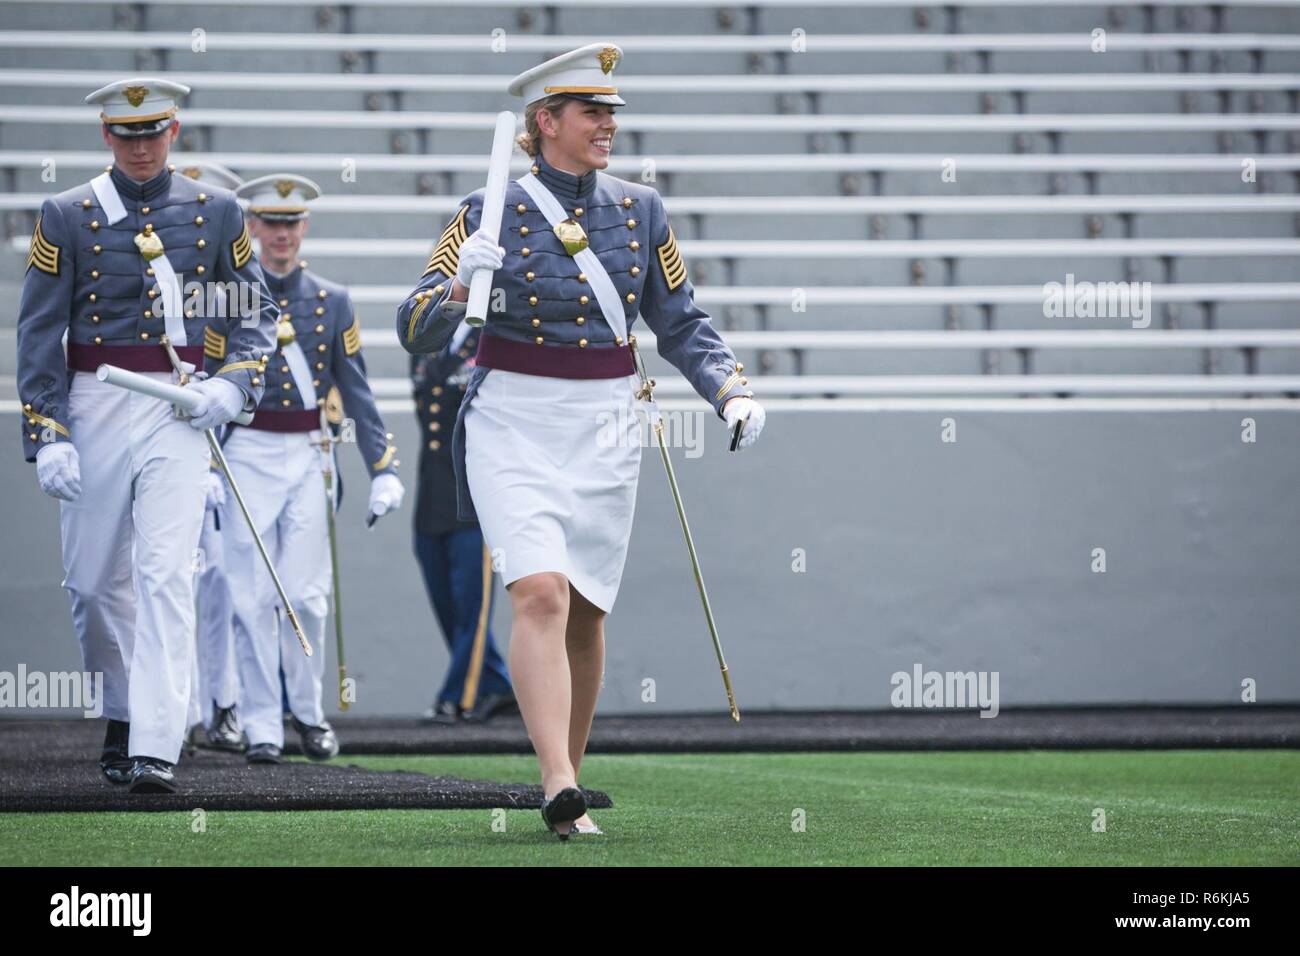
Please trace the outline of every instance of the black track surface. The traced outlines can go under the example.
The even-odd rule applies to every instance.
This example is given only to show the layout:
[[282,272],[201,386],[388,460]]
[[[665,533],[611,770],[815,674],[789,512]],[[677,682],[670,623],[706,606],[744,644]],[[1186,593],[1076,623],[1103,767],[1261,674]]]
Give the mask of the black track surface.
[[[125,787],[109,784],[98,771],[97,761],[104,730],[104,722],[83,720],[49,721],[7,720],[0,723],[0,811],[173,811],[198,807],[208,810],[462,809],[485,808],[537,809],[542,797],[540,786],[467,780],[402,771],[379,772],[348,765],[345,757],[324,765],[296,761],[273,766],[249,766],[242,756],[205,751],[182,759],[176,770],[181,792],[171,795],[132,795]],[[596,809],[613,805],[604,792],[589,791],[589,803]]]
[[[591,753],[678,752],[1073,749],[1284,748],[1300,746],[1300,707],[1241,706],[1224,708],[1006,709],[993,718],[981,718],[975,711],[801,712],[746,712],[738,725],[725,713],[596,717],[587,752]],[[356,717],[333,720],[344,754],[532,753],[521,718],[503,715],[483,725],[428,726],[414,719]]]

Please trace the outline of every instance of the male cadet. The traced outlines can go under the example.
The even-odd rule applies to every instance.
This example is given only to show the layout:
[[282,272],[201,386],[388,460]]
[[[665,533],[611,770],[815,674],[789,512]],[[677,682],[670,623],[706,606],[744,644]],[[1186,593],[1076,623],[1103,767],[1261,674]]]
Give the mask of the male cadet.
[[462,321],[447,349],[438,354],[411,355],[411,372],[416,412],[426,441],[420,455],[417,504],[414,521],[414,546],[428,594],[451,657],[443,683],[424,719],[439,724],[486,721],[499,711],[513,709],[515,700],[506,665],[497,648],[490,626],[493,591],[492,564],[477,521],[458,521],[455,477],[450,439],[478,346],[478,331]]
[[[220,426],[261,400],[260,363],[274,348],[274,313],[234,195],[173,174],[167,152],[179,133],[176,99],[190,91],[184,85],[142,77],[109,84],[85,99],[101,108],[103,140],[113,150],[114,164],[94,180],[44,200],[31,241],[17,325],[18,385],[24,413],[23,445],[43,491],[59,499],[65,578],[86,672],[103,672],[108,726],[100,766],[109,781],[129,784],[132,792],[175,792],[174,770],[185,737],[194,625],[192,564],[200,536],[209,453],[203,430]],[[188,366],[202,363],[204,329],[215,323],[228,342],[226,363],[188,386],[201,398],[197,410],[184,422],[168,403],[97,381],[94,370],[104,362],[173,383],[180,381],[163,343],[165,337]],[[185,281],[228,284],[250,308],[218,319],[210,295],[182,297]]]
[[259,240],[267,284],[280,311],[278,347],[265,370],[265,393],[251,427],[234,427],[224,446],[225,454],[315,654],[306,659],[287,620],[276,627],[276,592],[264,568],[259,565],[249,530],[234,523],[231,501],[222,510],[226,566],[234,602],[234,624],[241,676],[243,721],[249,740],[249,762],[278,763],[283,747],[281,672],[294,724],[307,757],[323,761],[338,753],[338,742],[322,711],[322,681],[326,656],[323,644],[332,582],[323,465],[329,431],[321,416],[328,391],[337,386],[371,481],[369,510],[377,516],[399,507],[405,490],[394,472],[398,462],[374,402],[361,353],[361,329],[346,288],[308,271],[297,255],[308,226],[307,203],[320,194],[316,184],[298,175],[274,174],[246,182],[236,194],[248,202],[251,232]]
[[[225,481],[214,461],[207,477],[204,520],[199,546],[201,560],[197,562],[197,652],[193,669],[188,721],[191,745],[242,753],[246,747],[237,712],[239,688],[237,664],[234,651],[231,599],[224,568],[221,528],[218,509],[225,499]],[[176,171],[204,186],[216,186],[232,191],[242,185],[242,179],[225,167],[215,163],[200,162],[181,166]],[[225,351],[225,337],[219,328],[209,325],[204,331],[204,355],[208,365],[215,361],[220,365]]]

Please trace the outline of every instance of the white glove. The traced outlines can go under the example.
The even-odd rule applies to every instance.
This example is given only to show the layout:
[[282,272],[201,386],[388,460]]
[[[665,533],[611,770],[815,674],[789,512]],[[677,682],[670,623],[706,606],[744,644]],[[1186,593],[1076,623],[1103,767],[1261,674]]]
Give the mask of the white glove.
[[224,506],[226,499],[224,482],[221,475],[217,472],[209,470],[206,481],[205,509],[216,509]]
[[731,434],[737,421],[747,420],[742,430],[737,446],[738,450],[747,448],[756,442],[765,422],[765,411],[759,403],[749,397],[738,397],[726,402],[723,411],[729,435]]
[[374,478],[371,485],[369,503],[369,511],[377,516],[382,516],[391,510],[397,510],[401,505],[404,495],[404,487],[395,474],[385,473]]
[[195,382],[188,386],[192,393],[196,393],[203,399],[191,414],[190,424],[194,429],[203,430],[217,427],[230,421],[243,410],[244,402],[244,393],[238,386],[222,378],[211,378]]
[[459,252],[459,261],[456,278],[464,287],[469,288],[474,273],[481,269],[489,269],[494,271],[501,268],[505,252],[504,248],[498,245],[497,240],[484,231],[479,229],[462,243]]
[[74,501],[79,497],[81,490],[81,482],[78,454],[72,442],[56,442],[45,445],[38,450],[36,457],[36,466],[38,481],[43,492],[58,499]]

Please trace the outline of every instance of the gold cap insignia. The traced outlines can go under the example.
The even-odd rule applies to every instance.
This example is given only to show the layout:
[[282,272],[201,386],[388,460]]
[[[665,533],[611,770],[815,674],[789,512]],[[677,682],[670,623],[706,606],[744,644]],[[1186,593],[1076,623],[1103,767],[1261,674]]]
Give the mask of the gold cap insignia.
[[130,104],[134,107],[139,107],[149,93],[148,88],[143,86],[132,86],[124,89],[123,93]]
[[277,192],[281,198],[287,198],[297,184],[291,180],[277,180],[274,185]]
[[597,55],[603,73],[609,74],[615,66],[620,58],[620,54],[618,50],[612,47],[606,47],[600,51]]

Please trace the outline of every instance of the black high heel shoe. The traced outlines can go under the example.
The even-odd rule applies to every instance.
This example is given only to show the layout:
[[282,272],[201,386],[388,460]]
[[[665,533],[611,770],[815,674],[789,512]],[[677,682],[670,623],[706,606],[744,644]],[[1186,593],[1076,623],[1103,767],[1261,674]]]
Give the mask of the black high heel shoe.
[[585,793],[577,786],[564,788],[548,801],[544,799],[541,809],[541,815],[549,830],[556,833],[561,841],[567,841],[570,832],[561,833],[555,828],[558,824],[575,821],[587,811],[587,801]]

